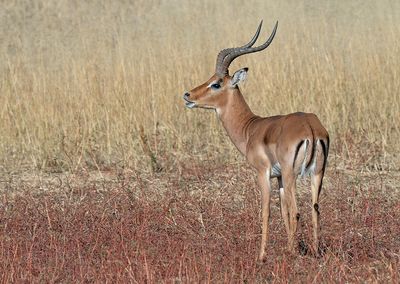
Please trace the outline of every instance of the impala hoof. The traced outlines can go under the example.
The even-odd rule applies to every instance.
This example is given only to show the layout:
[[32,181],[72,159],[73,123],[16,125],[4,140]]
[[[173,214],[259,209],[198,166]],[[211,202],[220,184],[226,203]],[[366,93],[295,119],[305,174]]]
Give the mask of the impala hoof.
[[298,248],[300,255],[304,256],[308,254],[309,252],[309,247],[305,241],[304,240],[300,240],[298,244]]
[[258,260],[260,261],[258,262],[265,263],[267,258],[265,253],[261,254],[260,253]]

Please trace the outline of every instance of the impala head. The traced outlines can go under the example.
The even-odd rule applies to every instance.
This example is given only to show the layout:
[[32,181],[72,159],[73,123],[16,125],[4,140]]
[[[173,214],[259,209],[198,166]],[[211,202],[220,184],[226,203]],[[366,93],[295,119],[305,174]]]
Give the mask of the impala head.
[[191,108],[198,107],[215,109],[225,104],[225,103],[229,98],[229,96],[235,94],[231,91],[238,88],[238,84],[246,78],[248,68],[242,68],[237,71],[231,76],[229,74],[229,66],[234,59],[242,55],[256,52],[264,50],[269,46],[273,39],[277,30],[278,22],[276,24],[270,36],[265,43],[257,47],[252,47],[258,38],[262,25],[262,21],[261,21],[253,38],[246,44],[240,47],[223,49],[217,56],[215,73],[209,80],[188,92],[184,94],[183,98],[186,102],[186,107]]

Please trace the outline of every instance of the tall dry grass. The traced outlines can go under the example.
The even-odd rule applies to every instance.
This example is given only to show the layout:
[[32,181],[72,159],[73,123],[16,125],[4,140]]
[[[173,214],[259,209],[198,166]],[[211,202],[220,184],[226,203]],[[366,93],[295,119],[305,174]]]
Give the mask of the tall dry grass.
[[316,112],[330,132],[333,139],[333,152],[340,160],[353,155],[355,149],[371,152],[370,158],[362,161],[365,168],[394,169],[399,161],[400,117],[400,3],[396,1],[261,1],[119,1],[22,1],[2,1],[0,7],[0,166],[7,170],[29,168],[57,171],[119,167],[139,169],[173,169],[189,159],[204,160],[216,159],[221,162],[234,162],[238,157],[214,114],[203,110],[190,111],[185,109],[181,97],[182,93],[207,79],[213,73],[216,54],[220,49],[245,42],[253,33],[260,19],[264,19],[263,37],[267,37],[276,19],[280,21],[277,37],[267,51],[243,57],[235,61],[231,69],[248,66],[251,74],[242,89],[252,109],[261,116],[298,111]]

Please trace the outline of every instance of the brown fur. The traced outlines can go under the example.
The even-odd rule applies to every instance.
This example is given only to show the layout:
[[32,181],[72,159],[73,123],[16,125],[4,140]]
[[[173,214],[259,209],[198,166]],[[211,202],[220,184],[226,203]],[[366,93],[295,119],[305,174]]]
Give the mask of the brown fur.
[[[315,167],[311,173],[312,203],[312,216],[314,231],[314,250],[318,253],[319,212],[318,201],[324,173],[329,144],[329,135],[315,114],[309,113],[298,113],[269,117],[260,117],[252,113],[238,87],[230,84],[232,77],[228,75],[222,78],[213,75],[208,81],[189,92],[188,100],[195,103],[197,107],[211,108],[216,109],[219,117],[231,140],[242,154],[246,156],[247,160],[256,170],[258,174],[258,182],[261,188],[262,208],[262,237],[259,257],[262,261],[266,257],[265,250],[268,238],[268,226],[269,218],[272,168],[275,164],[280,163],[281,175],[277,176],[280,186],[284,188],[281,194],[281,210],[288,236],[288,251],[293,251],[298,219],[298,213],[295,194],[296,182],[297,177],[301,172],[303,165],[310,167],[315,160]],[[210,83],[221,81],[221,88],[217,90],[208,87]],[[308,147],[303,151],[303,145],[298,148],[299,143],[308,139]]]

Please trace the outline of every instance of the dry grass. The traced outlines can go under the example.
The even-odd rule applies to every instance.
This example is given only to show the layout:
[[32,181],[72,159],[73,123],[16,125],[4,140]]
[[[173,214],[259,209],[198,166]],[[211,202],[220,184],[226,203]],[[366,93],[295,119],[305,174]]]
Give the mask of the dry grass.
[[[80,283],[84,282],[153,283],[247,282],[300,283],[397,283],[400,279],[400,227],[398,223],[400,216],[399,176],[391,174],[353,175],[337,171],[329,171],[321,203],[323,256],[318,258],[308,253],[304,255],[290,255],[285,252],[286,234],[280,217],[278,191],[273,193],[271,229],[272,234],[268,249],[269,258],[262,265],[255,260],[260,240],[259,197],[253,173],[248,167],[240,165],[221,167],[211,166],[207,168],[191,165],[180,174],[143,175],[136,172],[104,173],[104,180],[88,175],[70,176],[52,174],[36,183],[31,180],[10,183],[8,193],[3,196],[0,208],[0,281],[4,283],[26,281],[30,283]],[[300,185],[299,196],[301,223],[298,239],[305,247],[312,243],[310,191]]]
[[[400,128],[399,70],[400,62],[400,30],[399,3],[395,1],[362,1],[326,3],[322,4],[318,1],[297,2],[257,1],[230,1],[225,4],[209,1],[178,2],[144,1],[113,3],[107,1],[83,2],[42,0],[36,1],[3,2],[1,6],[0,79],[0,157],[3,167],[16,170],[25,167],[54,171],[79,170],[83,168],[102,169],[113,167],[149,170],[151,164],[140,138],[140,127],[144,128],[152,154],[164,169],[175,169],[175,160],[186,160],[193,157],[197,160],[218,159],[222,162],[234,162],[239,158],[212,113],[205,111],[191,111],[184,109],[181,96],[183,92],[206,80],[213,73],[216,54],[221,48],[242,43],[251,36],[260,19],[265,19],[263,37],[268,35],[276,19],[280,20],[278,34],[268,51],[238,59],[231,68],[250,66],[250,76],[243,88],[244,93],[254,111],[262,116],[295,111],[307,111],[317,113],[336,141],[348,141],[342,136],[350,135],[363,147],[375,149],[367,166],[388,169],[398,169]],[[342,155],[348,155],[345,144]]]
[[[400,282],[399,220],[400,108],[400,2],[396,1],[267,1],[176,1],[78,1],[23,0],[0,2],[0,282],[223,282]],[[277,37],[267,51],[237,59],[231,70],[248,65],[250,72],[248,82],[241,87],[246,98],[256,114],[267,115],[297,111],[315,112],[330,132],[332,140],[328,171],[321,205],[324,255],[318,259],[310,254],[289,256],[284,249],[286,238],[279,215],[278,196],[274,193],[271,225],[272,239],[268,246],[270,256],[265,264],[256,263],[255,257],[260,237],[259,194],[252,172],[233,147],[213,113],[202,110],[190,111],[183,108],[182,93],[207,79],[213,73],[216,54],[221,48],[242,43],[252,34],[260,19],[264,19],[263,37],[268,35],[276,19],[280,21]],[[303,223],[298,238],[306,245],[310,242],[309,189],[301,182],[298,194]]]

